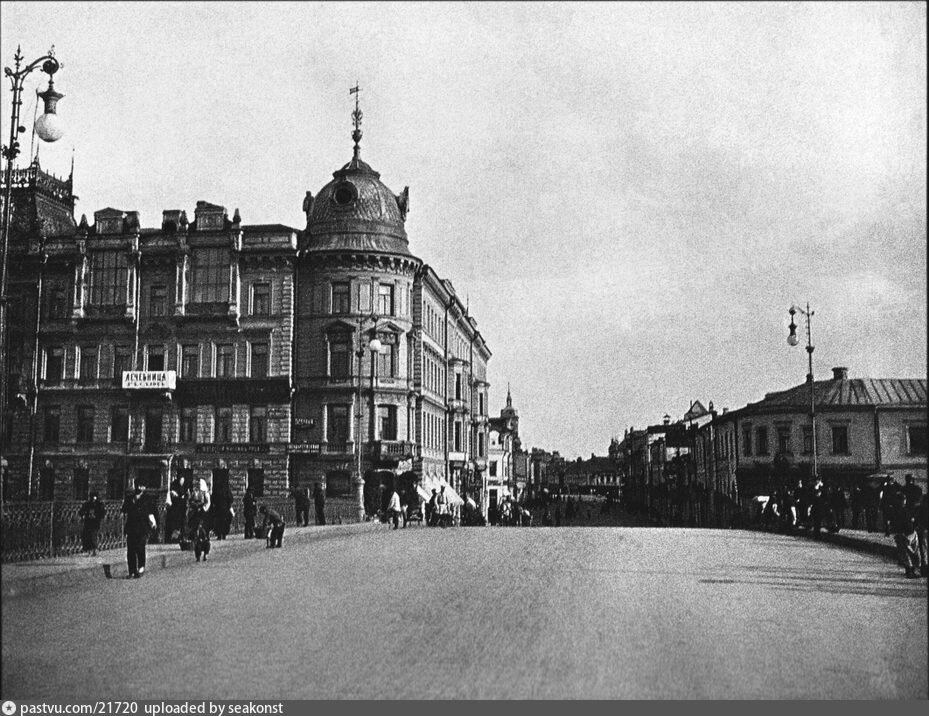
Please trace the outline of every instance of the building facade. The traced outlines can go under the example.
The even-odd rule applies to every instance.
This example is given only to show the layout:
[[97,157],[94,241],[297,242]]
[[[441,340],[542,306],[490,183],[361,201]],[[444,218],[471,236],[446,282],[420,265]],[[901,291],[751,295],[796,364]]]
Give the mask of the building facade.
[[417,487],[441,483],[482,501],[489,433],[487,366],[492,352],[451,284],[409,251],[405,228],[410,191],[393,194],[360,156],[361,133],[356,122],[354,155],[316,195],[306,192],[304,230],[282,225],[244,225],[236,209],[231,219],[224,207],[200,201],[190,222],[184,210],[164,210],[160,227],[143,228],[138,212],[106,208],[75,223],[72,182],[43,173],[37,162],[13,175],[14,210],[10,243],[10,329],[7,334],[8,429],[2,438],[4,499],[83,499],[91,489],[118,500],[132,479],[163,490],[177,473],[240,496],[250,485],[258,495],[278,496],[319,481],[329,495],[356,498],[369,515],[382,508],[388,486],[414,494]]

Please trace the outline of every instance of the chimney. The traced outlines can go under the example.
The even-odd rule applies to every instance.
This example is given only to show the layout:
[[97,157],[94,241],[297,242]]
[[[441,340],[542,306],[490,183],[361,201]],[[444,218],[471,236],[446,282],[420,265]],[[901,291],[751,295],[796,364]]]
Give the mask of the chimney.
[[833,380],[848,380],[848,367],[833,367]]

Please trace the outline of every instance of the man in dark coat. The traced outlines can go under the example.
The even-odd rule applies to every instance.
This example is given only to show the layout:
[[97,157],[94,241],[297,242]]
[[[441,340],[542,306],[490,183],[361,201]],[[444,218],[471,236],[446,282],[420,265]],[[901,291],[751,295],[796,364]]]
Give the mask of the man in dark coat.
[[244,534],[244,539],[251,539],[255,537],[254,533],[255,521],[257,514],[257,502],[253,493],[253,489],[250,485],[246,490],[243,500]]
[[136,484],[135,489],[125,497],[121,512],[125,514],[124,534],[126,535],[128,578],[141,578],[145,572],[146,554],[146,547],[150,531],[156,527],[155,511],[154,502],[146,492],[145,486],[141,484]]
[[86,553],[90,551],[92,556],[95,556],[97,552],[97,537],[100,525],[105,515],[105,504],[99,500],[98,492],[94,491],[90,493],[88,500],[84,502],[79,512],[79,516],[83,518],[82,535],[82,551]]
[[906,500],[907,509],[913,513],[921,501],[923,496],[922,489],[916,484],[912,473],[905,475],[905,483],[902,490]]
[[293,493],[295,504],[295,518],[298,525],[302,522],[303,526],[308,526],[309,520],[310,497],[308,488],[304,487],[295,487]]
[[893,534],[898,551],[898,557],[905,570],[906,577],[915,578],[919,576],[919,565],[918,538],[914,512],[907,509],[905,495],[900,491],[892,495],[885,511],[885,515],[889,518],[889,527]]
[[321,526],[326,524],[325,517],[325,494],[319,482],[314,483],[313,499],[315,510],[316,524]]
[[218,540],[224,540],[229,533],[233,514],[233,502],[234,498],[230,487],[227,483],[222,485],[212,493],[212,506],[211,513],[213,522],[212,526]]
[[259,510],[264,516],[263,529],[270,527],[270,532],[268,535],[268,542],[267,547],[271,548],[275,547],[280,548],[282,545],[282,539],[285,527],[285,522],[282,516],[275,510],[265,505],[261,505]]

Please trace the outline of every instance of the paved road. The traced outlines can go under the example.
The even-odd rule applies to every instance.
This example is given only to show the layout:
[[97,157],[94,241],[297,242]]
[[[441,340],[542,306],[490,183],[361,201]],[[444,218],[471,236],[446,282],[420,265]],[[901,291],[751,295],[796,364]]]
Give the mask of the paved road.
[[218,544],[212,561],[154,571],[141,580],[101,580],[90,587],[64,588],[38,596],[4,598],[2,617],[2,695],[6,698],[313,698],[918,698],[927,696],[927,593],[925,580],[905,580],[898,567],[875,557],[791,537],[735,531],[564,527],[520,529],[482,528],[386,530],[265,550],[232,559]]

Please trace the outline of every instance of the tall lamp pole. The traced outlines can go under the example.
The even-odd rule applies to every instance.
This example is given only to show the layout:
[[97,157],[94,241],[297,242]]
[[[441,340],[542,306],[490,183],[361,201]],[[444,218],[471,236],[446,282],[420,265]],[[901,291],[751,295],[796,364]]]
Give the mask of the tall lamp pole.
[[[20,46],[14,56],[15,70],[5,66],[3,74],[10,79],[13,96],[9,144],[3,146],[2,154],[6,161],[2,222],[2,243],[0,263],[0,445],[4,445],[7,437],[8,390],[7,339],[7,273],[9,238],[12,215],[12,188],[15,159],[20,152],[19,135],[25,132],[26,128],[20,125],[20,111],[25,77],[39,67],[48,75],[48,90],[36,94],[44,100],[44,113],[35,121],[35,133],[45,142],[55,142],[63,136],[63,127],[56,113],[56,104],[63,96],[54,89],[54,75],[62,66],[55,57],[53,45],[48,53],[24,66]],[[5,488],[6,476],[4,471],[3,482]]]
[[[375,361],[375,354],[382,350],[382,345],[376,336],[377,322],[379,318],[375,313],[359,320],[358,331],[358,346],[355,353],[358,365],[357,371],[358,375],[356,409],[355,451],[356,455],[356,472],[354,480],[354,484],[358,510],[359,521],[364,521],[366,514],[364,503],[364,479],[362,469],[362,429],[363,407],[362,402],[363,358],[366,351],[371,351],[371,366],[372,426],[374,418],[373,413]],[[372,322],[370,341],[365,345],[362,340],[362,326],[366,320]]]
[[818,479],[818,464],[816,427],[815,396],[812,359],[814,348],[811,337],[811,320],[814,313],[810,308],[808,302],[805,309],[796,305],[792,305],[789,310],[790,317],[789,334],[787,340],[788,344],[792,346],[798,345],[799,341],[796,331],[797,327],[794,321],[794,316],[798,313],[805,317],[807,338],[806,351],[808,355],[808,371],[807,379],[809,386],[811,431],[812,477],[814,484]]

